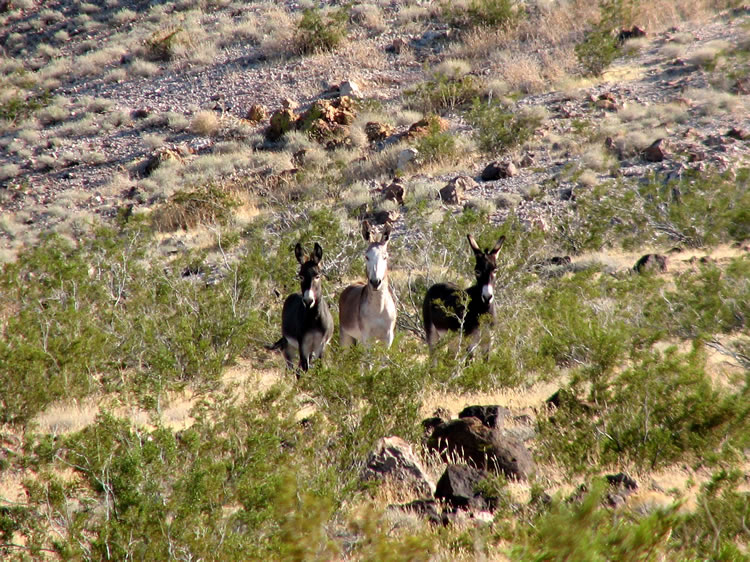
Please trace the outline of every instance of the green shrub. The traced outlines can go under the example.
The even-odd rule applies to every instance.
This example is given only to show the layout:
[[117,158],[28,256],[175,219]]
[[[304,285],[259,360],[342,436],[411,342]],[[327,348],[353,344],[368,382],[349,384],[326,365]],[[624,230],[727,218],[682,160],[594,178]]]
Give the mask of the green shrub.
[[457,77],[451,77],[438,73],[434,78],[405,91],[405,96],[409,106],[425,113],[434,113],[441,114],[461,108],[480,95],[480,87],[475,77],[468,75]]
[[[705,357],[697,349],[685,355],[670,349],[663,354],[656,352],[637,353],[636,363],[622,373],[595,380],[599,389],[597,410],[582,409],[578,400],[564,400],[552,419],[541,424],[547,454],[573,472],[596,470],[597,465],[618,466],[625,462],[640,467],[652,469],[680,461],[700,461],[711,465],[723,457],[732,458],[735,447],[746,441],[750,410],[741,393],[732,394],[713,385],[705,369]],[[580,374],[572,382],[572,395],[577,395],[582,384],[590,381]]]
[[626,26],[632,25],[640,0],[599,0],[600,21],[586,34],[583,41],[574,47],[579,62],[583,68],[585,74],[599,76],[620,53],[620,44],[617,37],[619,30]]
[[630,513],[608,509],[603,504],[607,484],[599,480],[595,481],[591,491],[579,502],[567,502],[555,500],[550,508],[535,519],[532,526],[526,526],[516,531],[518,535],[511,550],[510,558],[514,560],[579,560],[596,561],[617,560],[630,561],[659,559],[668,555],[667,544],[676,519],[674,508],[656,512],[641,518]]
[[346,25],[349,18],[349,8],[343,8],[323,14],[320,10],[313,8],[308,8],[303,11],[303,15],[297,26],[297,33],[296,42],[298,51],[303,54],[309,54],[317,52],[334,50],[345,40],[347,32]]
[[696,500],[696,510],[681,516],[675,525],[670,542],[675,552],[679,552],[680,557],[687,559],[741,560],[748,556],[737,546],[744,541],[747,534],[747,522],[750,517],[750,503],[748,493],[737,491],[743,479],[742,471],[721,469],[713,474],[711,480],[701,487],[701,494]]
[[441,11],[443,16],[451,25],[461,28],[488,27],[488,28],[509,27],[517,24],[524,15],[523,6],[511,0],[471,0],[468,5],[459,7],[447,2],[441,3]]
[[433,164],[457,160],[455,134],[449,131],[442,131],[439,119],[434,116],[428,118],[429,123],[426,135],[420,137],[416,143],[416,147],[423,164]]
[[226,224],[230,218],[232,209],[238,205],[227,192],[218,187],[211,185],[190,191],[179,191],[172,196],[170,200],[155,210],[152,215],[152,221],[155,228],[163,232],[169,232],[179,229],[187,230],[194,228],[200,224]]
[[661,178],[653,177],[648,182],[635,184],[623,181],[600,184],[590,190],[582,191],[576,199],[576,207],[557,226],[557,239],[569,252],[578,253],[587,250],[599,250],[604,247],[619,244],[626,249],[641,248],[645,239],[656,245],[680,243],[692,247],[702,247],[732,240],[741,240],[747,231],[746,220],[750,179],[750,170],[742,167],[733,177],[725,174],[688,174],[679,181],[666,184]]
[[489,153],[501,153],[526,142],[533,137],[535,129],[541,125],[541,118],[530,113],[515,113],[506,111],[504,107],[498,103],[489,101],[484,102],[475,97],[467,119],[475,128],[475,135],[481,149]]

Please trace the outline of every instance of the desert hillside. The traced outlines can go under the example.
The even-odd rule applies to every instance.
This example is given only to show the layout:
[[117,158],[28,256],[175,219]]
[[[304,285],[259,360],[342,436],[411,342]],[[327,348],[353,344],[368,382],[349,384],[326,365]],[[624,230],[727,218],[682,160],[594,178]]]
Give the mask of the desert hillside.
[[[0,0],[0,559],[281,560],[748,560],[750,551],[750,7],[736,0],[516,0],[324,2],[247,2],[228,0]],[[291,346],[289,369],[281,353],[282,313],[288,295],[302,310],[330,310],[333,326],[319,319],[308,335],[333,333],[321,359],[313,351],[309,370]],[[368,280],[368,314],[341,337],[339,315],[357,314],[338,302],[345,287]],[[387,292],[397,313],[392,346],[377,340],[346,346],[351,334],[381,334],[388,324],[376,309]],[[422,320],[427,291],[444,290],[430,310],[442,337],[433,339]],[[455,283],[461,290],[429,289],[437,283]]]

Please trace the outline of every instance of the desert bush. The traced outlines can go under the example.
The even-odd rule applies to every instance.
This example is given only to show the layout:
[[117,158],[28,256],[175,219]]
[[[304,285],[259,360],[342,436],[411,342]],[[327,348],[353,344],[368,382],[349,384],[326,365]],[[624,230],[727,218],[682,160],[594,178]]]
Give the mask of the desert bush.
[[433,78],[405,91],[405,97],[409,106],[425,113],[435,113],[442,114],[462,107],[480,95],[480,88],[476,78],[470,75],[450,77],[440,73],[436,73]]
[[[561,407],[554,413],[554,421],[542,421],[543,442],[550,447],[548,454],[572,472],[586,471],[598,466],[616,466],[624,461],[640,467],[651,469],[678,461],[714,463],[723,456],[732,458],[734,447],[746,440],[748,408],[742,397],[744,393],[732,394],[715,386],[705,370],[705,357],[698,346],[691,352],[683,354],[672,348],[663,353],[647,351],[636,354],[634,365],[621,373],[594,380],[599,406],[584,410],[576,399],[561,402]],[[570,393],[576,397],[583,383],[592,381],[584,374],[574,378]]]
[[439,119],[435,115],[428,117],[429,124],[426,135],[420,137],[417,141],[415,146],[419,154],[419,158],[423,164],[435,164],[457,159],[457,143],[454,132],[446,131],[442,131]]
[[511,548],[511,558],[515,560],[538,560],[542,559],[567,560],[581,559],[592,560],[603,560],[614,559],[631,561],[649,559],[666,555],[668,542],[677,518],[674,508],[656,512],[644,517],[639,517],[631,513],[621,513],[608,509],[604,504],[607,483],[596,479],[590,489],[580,501],[570,502],[554,499],[549,509],[534,519],[532,525],[517,532],[516,545]]
[[490,101],[484,102],[474,98],[471,109],[468,115],[469,122],[475,127],[475,134],[479,147],[486,152],[493,153],[502,152],[526,142],[532,138],[535,130],[542,122],[542,116],[531,111],[521,112],[509,112],[501,104]]
[[458,3],[442,2],[441,7],[441,16],[453,26],[466,29],[481,27],[495,28],[500,27],[509,27],[517,24],[524,14],[522,5],[511,0],[471,0],[467,3]]
[[636,185],[620,182],[601,183],[577,198],[577,208],[558,223],[556,237],[567,250],[576,253],[589,249],[598,250],[605,246],[620,245],[628,249],[641,247],[645,239],[660,245],[679,243],[692,247],[701,247],[731,240],[742,240],[747,234],[748,183],[750,171],[743,168],[734,177],[718,174],[687,174],[680,180],[667,183],[657,176]]
[[349,8],[342,8],[324,13],[317,9],[308,8],[303,11],[303,15],[297,25],[296,44],[298,51],[303,54],[310,54],[323,51],[330,51],[335,49],[345,40],[347,32],[346,25],[349,18]]
[[621,52],[621,46],[617,39],[617,35],[620,29],[628,25],[632,25],[635,17],[640,0],[599,0],[600,19],[593,29],[586,34],[583,41],[575,47],[576,55],[583,69],[585,74],[597,76],[601,74]]
[[750,504],[747,492],[738,491],[742,477],[741,471],[722,468],[716,471],[708,482],[702,485],[700,495],[697,499],[695,511],[684,515],[677,521],[670,541],[677,552],[684,558],[742,559],[745,555],[738,547],[738,543],[747,532],[746,522],[750,514]]
[[155,227],[158,231],[168,232],[180,229],[188,230],[200,224],[226,224],[231,216],[231,210],[238,205],[224,190],[214,186],[209,186],[191,191],[179,191],[173,195],[167,203],[154,211],[152,220]]

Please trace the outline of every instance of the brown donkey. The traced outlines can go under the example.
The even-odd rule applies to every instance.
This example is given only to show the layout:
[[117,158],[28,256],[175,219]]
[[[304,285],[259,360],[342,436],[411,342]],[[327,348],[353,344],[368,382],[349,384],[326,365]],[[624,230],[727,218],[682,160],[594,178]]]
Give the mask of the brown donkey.
[[492,322],[495,314],[494,303],[494,281],[497,268],[497,256],[506,238],[502,235],[491,250],[481,250],[472,235],[466,235],[474,253],[476,262],[475,267],[476,283],[464,291],[452,283],[439,283],[431,286],[428,290],[423,303],[423,316],[428,346],[433,350],[441,335],[448,331],[461,331],[467,336],[474,336],[476,340],[469,351],[475,349],[480,335],[478,330],[483,316],[488,316]]
[[391,231],[390,226],[386,226],[379,240],[375,241],[370,224],[365,220],[362,232],[364,239],[370,243],[365,254],[368,282],[348,286],[340,295],[339,305],[340,340],[343,347],[358,341],[365,345],[371,340],[382,340],[390,347],[393,341],[396,318],[396,307],[390,291],[387,276],[388,243]]

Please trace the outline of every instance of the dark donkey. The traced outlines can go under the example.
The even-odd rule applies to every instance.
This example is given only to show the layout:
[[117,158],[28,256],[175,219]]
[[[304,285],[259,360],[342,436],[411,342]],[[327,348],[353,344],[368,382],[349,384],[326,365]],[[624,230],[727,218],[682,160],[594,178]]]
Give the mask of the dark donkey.
[[334,327],[332,316],[322,295],[320,262],[322,258],[322,248],[316,241],[313,254],[306,259],[301,244],[297,243],[295,247],[295,256],[301,265],[299,276],[301,283],[301,293],[290,294],[285,300],[282,312],[282,337],[267,349],[281,350],[290,369],[294,369],[294,355],[295,349],[299,354],[299,366],[303,371],[307,371],[313,359],[322,357],[325,346],[331,339]]
[[487,315],[494,320],[494,291],[493,287],[497,265],[497,256],[506,238],[502,235],[491,250],[481,250],[472,236],[466,235],[474,253],[476,261],[475,269],[476,283],[464,291],[452,283],[439,283],[431,286],[428,290],[423,303],[423,316],[428,345],[432,351],[440,338],[446,331],[462,332],[467,336],[474,336],[477,340],[470,350],[475,349],[479,336],[479,327],[483,316]]

